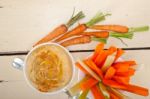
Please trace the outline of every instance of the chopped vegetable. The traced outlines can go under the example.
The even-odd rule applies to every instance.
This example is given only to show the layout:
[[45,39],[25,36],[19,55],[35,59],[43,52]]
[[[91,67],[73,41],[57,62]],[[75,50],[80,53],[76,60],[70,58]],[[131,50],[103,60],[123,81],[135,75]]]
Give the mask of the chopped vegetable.
[[91,77],[90,78],[80,84],[80,89],[81,87],[82,91],[84,91],[88,90],[96,84],[98,83],[98,80],[95,79]]
[[102,85],[104,84],[100,82],[99,85],[99,87],[101,91],[105,97],[105,99],[110,99],[110,96],[108,91],[107,90],[106,86],[104,85]]
[[118,47],[116,56],[115,61],[122,55],[124,54],[124,50],[123,50],[119,48]]
[[85,76],[85,77],[73,86],[70,88],[69,88],[67,92],[72,96],[74,96],[78,94],[79,92],[80,94],[81,88],[80,87],[81,83],[86,82],[84,81],[88,80],[89,76]]
[[94,97],[94,99],[105,99],[104,95],[103,94],[100,90],[98,86],[96,85],[92,87],[91,90],[92,93]]
[[99,43],[96,47],[94,53],[92,57],[92,58],[94,61],[100,52],[101,54],[101,50],[102,51],[104,47],[104,43]]
[[84,63],[80,60],[76,61],[87,71],[90,75],[96,79],[96,80],[100,81],[102,80],[98,77],[100,76],[96,76],[98,75],[93,71]]
[[101,69],[98,68],[94,62],[90,59],[86,59],[85,61],[84,59],[85,64],[89,66],[94,72],[98,74],[101,79],[103,79],[103,71],[102,73]]
[[116,71],[113,67],[109,67],[105,74],[104,78],[106,79],[110,79],[114,76]]
[[86,74],[88,74],[88,73],[77,61],[75,64],[80,70]]
[[87,91],[83,91],[78,98],[79,99],[88,99],[86,97],[89,91],[90,90],[85,90]]
[[116,76],[114,76],[113,79],[117,81],[117,82],[123,84],[127,84],[125,85],[129,84],[129,82],[130,78],[128,77]]
[[107,56],[106,60],[105,60],[104,64],[101,69],[102,69],[103,73],[104,72],[112,65],[114,61],[116,56],[116,52],[111,55]]

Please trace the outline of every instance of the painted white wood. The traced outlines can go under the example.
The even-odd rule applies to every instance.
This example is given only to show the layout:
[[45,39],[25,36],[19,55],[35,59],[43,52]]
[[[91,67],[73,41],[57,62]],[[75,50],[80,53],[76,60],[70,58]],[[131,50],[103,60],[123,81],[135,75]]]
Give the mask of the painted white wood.
[[[47,96],[39,94],[31,89],[26,83],[24,79],[23,73],[22,72],[11,67],[11,63],[14,57],[19,57],[23,58],[26,56],[0,56],[0,79],[8,80],[12,82],[5,83],[1,83],[0,86],[0,99],[11,99],[9,98],[18,99],[25,99],[29,98],[44,99],[67,99],[67,96],[63,93],[59,93],[61,94]],[[149,58],[150,58],[148,55],[150,55],[150,51],[149,50],[145,51],[146,50],[143,50],[139,51],[127,51],[125,55],[123,57],[125,60],[130,59],[134,59],[136,60],[138,64],[144,64],[144,66],[138,71],[136,73],[132,78],[131,82],[134,84],[142,86],[148,88],[150,91],[150,80],[148,76],[149,75],[150,75],[149,69],[150,70],[149,62]],[[78,58],[84,58],[90,55],[92,53],[88,52],[84,53],[74,53],[72,54],[75,60]],[[144,97],[132,94],[127,94],[134,99],[149,99],[150,97],[150,96],[146,97]],[[71,85],[72,85],[77,82],[78,76],[78,72],[76,68],[76,73],[73,81]]]
[[[76,7],[76,12],[80,10],[84,11],[87,17],[81,21],[80,22],[80,23],[88,21],[97,11],[108,12],[112,13],[112,16],[108,17],[104,23],[111,24],[120,24],[130,26],[136,26],[149,25],[150,23],[150,0],[27,0],[0,0],[0,6],[4,8],[0,8],[0,51],[25,51],[31,49],[32,45],[38,40],[44,36],[55,27],[62,23],[65,23],[70,17],[72,13],[73,9],[73,7]],[[125,40],[125,41],[128,45],[128,47],[141,47],[150,46],[149,44],[150,40],[150,35],[149,31],[144,33],[137,33],[134,38],[133,40]],[[90,44],[82,45],[82,48],[80,45],[71,47],[68,49],[89,49],[94,48],[95,44],[96,43],[92,43]],[[110,38],[108,42],[108,45],[112,45],[112,44],[116,45],[120,47],[126,47],[118,40]]]

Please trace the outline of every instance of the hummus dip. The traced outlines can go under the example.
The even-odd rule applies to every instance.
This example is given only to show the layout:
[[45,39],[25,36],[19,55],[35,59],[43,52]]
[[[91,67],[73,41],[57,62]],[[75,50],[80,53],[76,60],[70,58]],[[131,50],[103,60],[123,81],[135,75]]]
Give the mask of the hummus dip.
[[27,65],[28,77],[32,84],[35,88],[42,92],[49,92],[58,90],[62,88],[68,84],[72,77],[73,70],[70,57],[68,55],[61,47],[53,45],[44,45],[34,50],[27,60]]

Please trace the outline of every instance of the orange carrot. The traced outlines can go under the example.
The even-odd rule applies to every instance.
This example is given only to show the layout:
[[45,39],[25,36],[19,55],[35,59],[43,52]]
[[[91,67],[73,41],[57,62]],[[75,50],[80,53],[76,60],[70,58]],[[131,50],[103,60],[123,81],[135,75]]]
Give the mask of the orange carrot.
[[88,78],[84,83],[83,81],[80,85],[81,90],[84,91],[89,89],[93,86],[98,83],[98,80],[97,80],[92,77]]
[[122,99],[120,98],[116,95],[113,93],[109,91],[110,99]]
[[129,82],[130,78],[128,77],[117,76],[113,76],[113,79],[117,81],[118,83],[123,84],[129,84]]
[[106,72],[105,76],[103,77],[106,79],[111,79],[115,74],[116,70],[111,66],[111,68],[110,66]]
[[121,33],[127,33],[128,31],[128,27],[119,25],[95,25],[89,28],[99,30],[104,30],[113,31]]
[[108,86],[114,88],[120,89],[124,89],[126,87],[121,84],[113,80],[103,79],[103,83]]
[[86,59],[85,61],[84,59],[85,64],[87,65],[95,72],[99,75],[102,80],[103,78],[103,74],[101,70],[101,69],[98,68],[94,62],[90,59]]
[[39,44],[47,42],[55,38],[56,37],[57,37],[62,34],[66,33],[68,29],[66,25],[64,24],[61,25],[57,27],[52,31],[49,33],[35,44],[34,46],[38,45]]
[[115,60],[116,61],[123,53],[124,55],[124,50],[118,48],[117,50],[117,54]]
[[101,51],[101,53],[98,53],[100,54],[96,57],[95,61],[94,61],[97,66],[102,67],[103,64],[107,57],[107,52],[108,51],[105,50]]
[[107,50],[108,54],[109,55],[110,55],[117,51],[117,48],[113,46],[112,46]]
[[96,85],[92,87],[91,90],[92,93],[94,97],[94,99],[105,99],[104,95],[103,94],[100,90],[98,86]]
[[130,76],[134,75],[135,71],[135,70],[131,68],[126,72],[116,72],[116,75],[121,76]]
[[86,74],[88,74],[88,73],[77,61],[75,64],[80,70]]
[[117,62],[114,64],[127,64],[131,66],[136,65],[136,62],[131,60],[132,61],[129,61]]
[[47,42],[52,40],[65,33],[66,33],[69,27],[79,20],[85,17],[83,12],[82,11],[78,12],[75,16],[72,16],[70,20],[65,24],[63,24],[57,27],[52,31],[49,33],[35,44],[33,47],[39,44]]
[[81,33],[81,35],[94,36],[94,37],[103,38],[108,38],[109,36],[109,32],[107,31],[100,31],[96,32],[92,31],[94,32],[85,32]]
[[87,28],[85,24],[81,24],[77,26],[77,27],[70,31],[66,33],[62,36],[55,40],[55,42],[59,42],[65,39],[73,36],[78,35],[85,31]]
[[55,42],[59,42],[70,37],[82,34],[82,32],[84,32],[88,27],[92,26],[98,22],[104,20],[106,15],[107,17],[109,14],[104,15],[103,13],[99,13],[97,14],[89,21],[87,23],[78,25],[77,27],[66,33],[57,39],[56,38]]
[[130,66],[127,64],[116,64],[112,66],[116,69],[116,72],[127,72],[128,71]]
[[87,36],[79,36],[81,37],[76,37],[65,41],[59,44],[65,47],[73,45],[80,44],[90,43],[91,41],[91,37]]
[[134,85],[125,85],[125,88],[121,89],[123,90],[134,93],[135,94],[141,95],[144,96],[148,96],[149,94],[148,89],[146,88],[141,87]]
[[92,58],[94,61],[100,52],[101,54],[101,50],[102,51],[104,47],[104,43],[99,43],[96,47],[94,53],[92,57]]

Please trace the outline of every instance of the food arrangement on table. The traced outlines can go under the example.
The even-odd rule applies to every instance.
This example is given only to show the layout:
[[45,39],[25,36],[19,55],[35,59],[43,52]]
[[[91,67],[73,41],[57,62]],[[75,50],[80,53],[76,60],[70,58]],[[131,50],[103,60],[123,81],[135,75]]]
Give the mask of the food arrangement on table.
[[[29,54],[26,60],[26,67],[28,72],[26,76],[29,76],[30,83],[39,91],[45,93],[49,92],[49,93],[57,91],[64,88],[69,83],[71,79],[73,74],[73,70],[71,66],[75,66],[81,70],[84,76],[81,80],[66,91],[68,95],[72,97],[76,96],[80,99],[86,99],[90,91],[95,99],[129,99],[129,97],[122,92],[125,91],[143,96],[148,96],[149,94],[148,89],[131,83],[132,76],[134,76],[136,72],[136,68],[138,67],[138,63],[134,60],[125,60],[121,58],[125,51],[121,49],[114,46],[110,46],[109,48],[104,50],[104,45],[107,44],[107,40],[111,37],[115,38],[119,40],[124,44],[127,45],[123,40],[123,38],[132,39],[137,32],[143,32],[149,30],[149,26],[134,27],[130,27],[116,24],[99,24],[112,14],[99,12],[87,22],[83,23],[79,23],[75,28],[71,29],[69,28],[74,24],[85,17],[84,13],[81,11],[74,15],[74,13],[68,21],[64,24],[59,25],[44,37],[37,42],[33,46],[33,50],[29,52]],[[64,47],[72,46],[79,44],[82,46],[82,44],[90,43],[93,41],[101,42],[96,46],[95,50],[91,56],[81,59],[77,60],[74,65],[71,64],[72,58],[68,53]],[[68,72],[69,76],[66,76]]]

